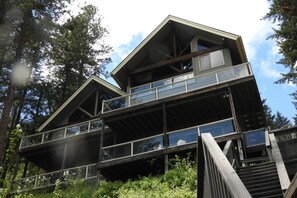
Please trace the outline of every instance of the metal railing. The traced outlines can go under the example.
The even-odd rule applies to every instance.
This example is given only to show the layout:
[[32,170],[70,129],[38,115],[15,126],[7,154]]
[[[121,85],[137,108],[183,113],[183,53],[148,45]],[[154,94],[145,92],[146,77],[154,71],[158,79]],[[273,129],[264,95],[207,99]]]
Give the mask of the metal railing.
[[69,179],[81,179],[83,180],[94,179],[97,177],[96,164],[88,164],[90,165],[76,167],[57,171],[47,173],[38,175],[14,180],[12,186],[12,192],[19,192],[38,189],[48,187],[55,186],[56,180],[60,179],[62,183],[63,182],[66,182],[66,184]]
[[[201,135],[204,155],[205,163],[206,176],[208,183],[210,193],[210,197],[231,198],[251,198],[250,194],[232,166],[210,133],[203,133]],[[208,184],[203,184],[206,185]]]
[[132,93],[127,95],[103,101],[102,104],[102,113],[108,112],[133,106],[153,101],[172,96],[189,92],[211,86],[241,78],[246,77],[252,75],[252,71],[249,63],[245,63],[227,68],[198,76],[180,81],[148,89],[136,93]]
[[97,120],[93,120],[76,124],[68,126],[65,127],[39,133],[33,135],[29,135],[24,137],[22,137],[20,144],[20,149],[27,147],[34,146],[53,141],[55,141],[82,134],[87,133],[94,132],[100,130],[102,126],[102,121],[99,119],[95,119]]
[[[159,134],[157,135],[123,143],[102,147],[102,152],[103,156],[102,161],[112,160],[122,158],[128,157],[154,151],[160,150],[164,148],[164,134]],[[197,138],[200,133],[204,133],[205,131],[212,132],[214,136],[218,136],[223,135],[234,132],[232,118],[226,119],[201,125],[189,128],[186,128],[174,131],[168,132],[167,135],[169,147],[173,147],[192,143],[197,142]],[[218,133],[218,127],[222,132]]]

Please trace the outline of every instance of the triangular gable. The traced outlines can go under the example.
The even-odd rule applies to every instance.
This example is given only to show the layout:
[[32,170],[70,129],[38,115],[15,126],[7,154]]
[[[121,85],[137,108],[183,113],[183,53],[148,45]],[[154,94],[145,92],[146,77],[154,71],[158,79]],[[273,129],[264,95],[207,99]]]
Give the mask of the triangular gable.
[[247,62],[247,57],[243,45],[241,37],[237,35],[207,26],[197,23],[183,19],[170,15],[166,19],[151,32],[132,52],[110,73],[115,80],[119,84],[122,89],[126,89],[127,84],[128,80],[129,72],[133,71],[134,68],[140,66],[138,61],[136,64],[131,63],[137,59],[139,60],[144,55],[139,52],[144,48],[148,45],[153,45],[152,41],[154,40],[165,32],[168,32],[168,23],[174,23],[179,24],[185,27],[189,27],[206,33],[215,35],[225,39],[231,40],[233,42],[237,49],[242,62]]
[[71,105],[76,105],[73,103],[76,103],[75,99],[79,97],[84,97],[85,93],[85,92],[89,92],[90,89],[95,89],[91,85],[96,82],[96,87],[100,86],[100,89],[104,90],[114,97],[125,95],[125,92],[121,91],[120,89],[106,81],[100,78],[95,76],[91,76],[83,85],[74,92],[74,94],[69,97],[53,114],[37,129],[37,131],[41,131],[43,130],[61,114],[68,106],[69,109]]

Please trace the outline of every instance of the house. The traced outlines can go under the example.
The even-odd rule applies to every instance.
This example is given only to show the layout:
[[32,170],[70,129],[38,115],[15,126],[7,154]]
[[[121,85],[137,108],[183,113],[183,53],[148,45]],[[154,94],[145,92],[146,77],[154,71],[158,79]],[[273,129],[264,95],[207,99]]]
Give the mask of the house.
[[[269,137],[269,133],[257,84],[246,55],[242,40],[240,36],[193,22],[173,16],[169,16],[155,29],[112,71],[111,75],[119,87],[113,85],[95,76],[90,78],[38,129],[39,133],[23,137],[20,146],[19,155],[44,169],[47,173],[31,177],[15,178],[14,188],[25,190],[44,188],[53,185],[55,180],[70,174],[78,178],[89,179],[124,180],[150,174],[162,173],[168,171],[168,160],[176,154],[182,155],[189,152],[201,154],[202,148],[197,148],[197,139],[202,140],[204,160],[201,170],[202,180],[198,182],[204,190],[199,189],[199,193],[204,191],[204,196],[215,196],[212,179],[229,177],[220,172],[223,165],[217,164],[216,159],[211,163],[214,150],[222,155],[222,159],[226,155],[230,163],[225,170],[242,171],[241,167],[264,161],[273,161],[275,146],[271,146]],[[230,177],[242,185],[237,189],[244,189],[248,195],[247,187],[236,174],[236,178]],[[222,179],[222,189],[229,189],[228,183]],[[277,193],[282,193],[279,180],[276,182]],[[218,165],[218,175],[211,175],[216,167]],[[204,185],[206,181],[210,185]]]

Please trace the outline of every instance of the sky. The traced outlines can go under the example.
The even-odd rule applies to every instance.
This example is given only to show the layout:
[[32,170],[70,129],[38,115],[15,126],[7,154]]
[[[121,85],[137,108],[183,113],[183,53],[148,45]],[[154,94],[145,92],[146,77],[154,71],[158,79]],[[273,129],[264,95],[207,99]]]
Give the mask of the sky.
[[97,6],[102,17],[102,25],[108,29],[110,33],[106,40],[107,43],[115,49],[111,56],[113,62],[106,67],[110,71],[116,67],[139,43],[163,21],[168,15],[172,15],[235,34],[242,36],[243,41],[249,62],[250,62],[257,82],[261,97],[266,99],[266,103],[271,107],[273,113],[280,112],[291,120],[296,111],[292,103],[292,99],[289,94],[296,90],[296,86],[289,84],[275,84],[274,82],[281,77],[281,73],[285,73],[286,69],[281,65],[275,64],[280,58],[275,41],[266,38],[273,33],[272,28],[277,26],[271,22],[262,19],[269,9],[269,1],[265,0],[206,0],[189,0],[185,1],[175,0],[152,0],[148,1],[130,0],[121,1],[107,0],[83,0],[83,1]]

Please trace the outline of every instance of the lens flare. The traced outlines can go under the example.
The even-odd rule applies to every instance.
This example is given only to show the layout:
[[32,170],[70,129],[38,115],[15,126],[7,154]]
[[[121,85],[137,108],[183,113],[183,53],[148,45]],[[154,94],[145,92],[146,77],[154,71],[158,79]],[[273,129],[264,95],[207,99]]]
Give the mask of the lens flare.
[[18,87],[24,87],[28,84],[30,77],[31,70],[28,66],[24,64],[19,63],[15,65],[14,66],[12,70],[11,76],[11,80],[14,85]]

